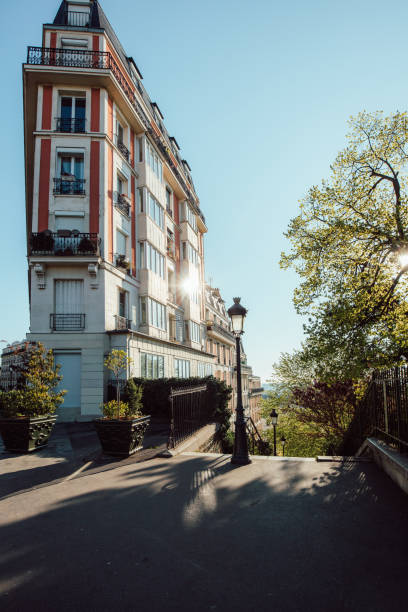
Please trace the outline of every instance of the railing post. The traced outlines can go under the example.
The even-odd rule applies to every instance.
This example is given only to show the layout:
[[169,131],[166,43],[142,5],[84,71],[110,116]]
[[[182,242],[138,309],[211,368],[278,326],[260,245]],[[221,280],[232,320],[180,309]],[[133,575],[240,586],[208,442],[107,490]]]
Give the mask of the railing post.
[[385,427],[385,431],[388,435],[388,415],[387,398],[386,385],[386,381],[384,380],[382,381],[383,391],[383,401],[384,411]]
[[167,448],[174,448],[175,446],[175,433],[174,412],[174,402],[172,390],[171,388],[170,393],[170,409],[171,417],[169,442],[168,440]]
[[395,367],[394,372],[395,370],[396,382],[396,397],[397,427],[398,447],[399,453],[402,450],[400,440],[401,439],[400,432],[400,428],[401,406],[401,400],[400,377],[400,372],[398,367]]

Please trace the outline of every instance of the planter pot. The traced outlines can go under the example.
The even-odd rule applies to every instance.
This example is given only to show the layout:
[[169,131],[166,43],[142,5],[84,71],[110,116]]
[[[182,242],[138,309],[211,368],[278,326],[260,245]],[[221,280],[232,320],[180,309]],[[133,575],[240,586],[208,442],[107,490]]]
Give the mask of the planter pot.
[[46,416],[42,417],[6,418],[0,419],[0,431],[6,450],[10,452],[18,452],[22,453],[36,451],[46,446],[57,417],[55,416]]
[[104,453],[110,455],[123,457],[127,457],[142,448],[143,440],[145,432],[150,422],[150,415],[128,420],[108,419],[97,419],[93,421]]

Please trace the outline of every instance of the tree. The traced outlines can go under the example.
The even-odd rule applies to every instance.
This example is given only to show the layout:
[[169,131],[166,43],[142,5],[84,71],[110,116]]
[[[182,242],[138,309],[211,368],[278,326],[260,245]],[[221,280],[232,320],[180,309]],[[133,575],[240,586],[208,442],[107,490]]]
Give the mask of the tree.
[[[116,418],[119,419],[121,414],[120,385],[121,374],[126,373],[128,365],[133,361],[129,358],[124,350],[113,349],[105,359],[104,364],[114,375],[116,382],[116,386],[117,398],[114,407],[116,411]],[[109,415],[111,419],[113,416],[109,408]],[[108,405],[111,406],[112,402]]]
[[331,178],[318,186],[313,186],[301,204],[301,213],[290,222],[287,235],[293,246],[290,254],[282,254],[281,264],[283,268],[293,266],[301,278],[301,285],[295,290],[294,303],[299,313],[308,315],[306,348],[310,358],[322,361],[336,353],[343,369],[342,377],[357,376],[370,365],[386,365],[408,354],[408,305],[407,301],[408,263],[408,127],[406,113],[398,113],[386,118],[380,112],[372,114],[364,112],[350,120],[351,129],[347,148],[339,154],[331,168]]

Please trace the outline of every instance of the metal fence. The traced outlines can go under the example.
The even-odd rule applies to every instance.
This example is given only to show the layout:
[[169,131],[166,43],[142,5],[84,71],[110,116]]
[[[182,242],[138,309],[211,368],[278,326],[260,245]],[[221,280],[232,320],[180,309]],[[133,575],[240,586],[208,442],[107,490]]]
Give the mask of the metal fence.
[[403,366],[375,372],[364,396],[361,401],[357,404],[355,417],[350,428],[349,442],[354,438],[354,448],[366,438],[371,435],[376,435],[398,448],[399,452],[408,452],[408,366]]
[[208,416],[207,397],[206,393],[207,389],[207,385],[197,385],[199,386],[189,387],[171,388],[169,399],[170,399],[170,416],[171,420],[170,427],[170,434],[168,444],[168,448],[174,448],[194,433],[203,426],[209,422]]

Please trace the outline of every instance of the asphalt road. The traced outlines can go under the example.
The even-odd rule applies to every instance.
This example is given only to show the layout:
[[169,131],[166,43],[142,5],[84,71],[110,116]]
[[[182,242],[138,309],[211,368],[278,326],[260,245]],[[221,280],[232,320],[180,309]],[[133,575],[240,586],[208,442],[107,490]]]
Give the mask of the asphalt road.
[[287,461],[254,461],[250,466],[232,467],[225,457],[190,454],[171,459],[158,459],[126,465],[8,497],[0,501],[0,610],[5,611],[185,611],[298,611],[390,611],[405,609],[408,531],[407,498],[374,464],[341,464]]

